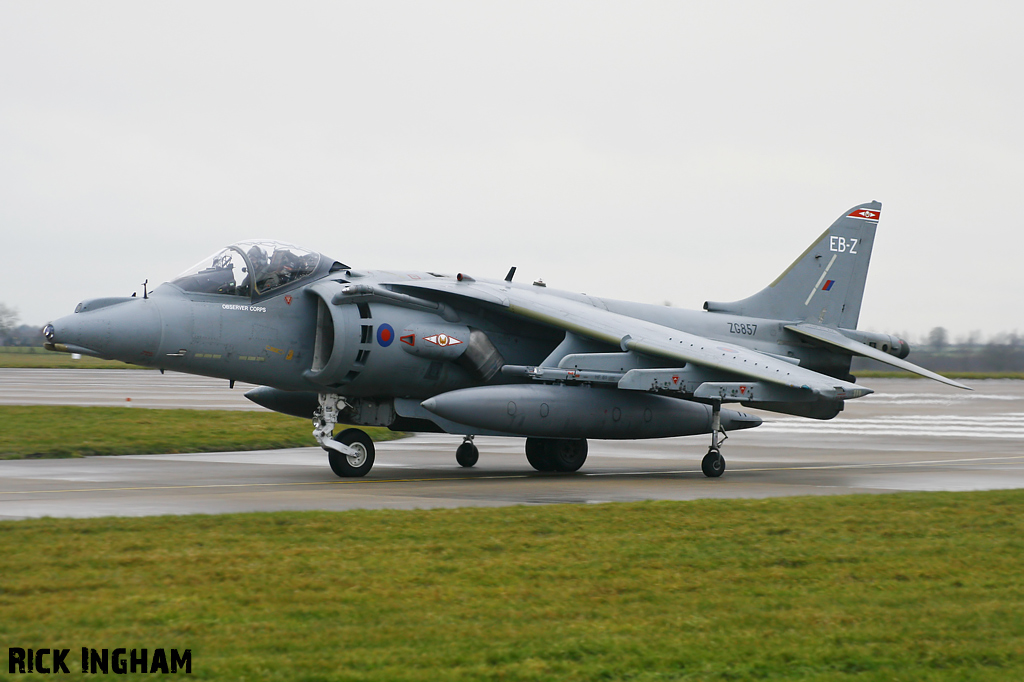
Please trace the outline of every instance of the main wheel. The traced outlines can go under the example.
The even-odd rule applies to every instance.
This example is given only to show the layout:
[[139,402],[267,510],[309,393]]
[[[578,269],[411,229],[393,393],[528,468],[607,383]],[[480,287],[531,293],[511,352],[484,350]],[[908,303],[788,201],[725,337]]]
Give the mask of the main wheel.
[[456,455],[456,459],[459,465],[463,467],[472,467],[478,462],[479,456],[479,452],[477,446],[470,442],[465,442],[457,448]]
[[586,460],[588,452],[588,447],[586,439],[570,440],[548,440],[547,447],[549,458],[555,471],[564,472],[573,472],[578,470]]
[[702,470],[706,477],[719,477],[724,473],[726,465],[724,458],[717,449],[710,449],[702,461]]
[[355,454],[345,455],[336,451],[328,450],[329,462],[332,470],[338,477],[363,477],[372,469],[375,457],[375,449],[372,441],[366,433],[355,428],[342,431],[334,440],[355,450]]
[[529,463],[535,470],[544,472],[549,471],[555,471],[555,466],[553,460],[549,453],[549,449],[547,446],[548,440],[539,438],[527,438],[525,446],[526,455]]

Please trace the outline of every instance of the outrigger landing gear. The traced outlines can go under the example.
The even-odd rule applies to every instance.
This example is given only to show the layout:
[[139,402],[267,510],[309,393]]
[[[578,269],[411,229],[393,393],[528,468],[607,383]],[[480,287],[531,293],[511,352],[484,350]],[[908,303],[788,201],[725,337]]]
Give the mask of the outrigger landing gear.
[[[702,462],[702,470],[705,476],[710,477],[719,477],[724,473],[726,466],[725,460],[720,451],[720,446],[728,437],[721,428],[720,414],[721,406],[721,401],[717,400],[712,402],[712,442],[710,447]],[[721,442],[719,439],[720,432],[722,436]]]
[[473,443],[474,435],[465,435],[462,444],[456,449],[456,459],[459,465],[463,467],[472,467],[478,462],[479,456],[479,452],[477,446]]
[[328,452],[329,463],[333,472],[340,477],[361,477],[370,472],[375,459],[375,449],[372,441],[366,433],[358,429],[352,428],[344,430],[335,438],[332,433],[338,420],[339,407],[347,405],[343,398],[335,394],[319,394],[320,407],[314,412],[313,422],[314,426],[313,436],[324,450]]

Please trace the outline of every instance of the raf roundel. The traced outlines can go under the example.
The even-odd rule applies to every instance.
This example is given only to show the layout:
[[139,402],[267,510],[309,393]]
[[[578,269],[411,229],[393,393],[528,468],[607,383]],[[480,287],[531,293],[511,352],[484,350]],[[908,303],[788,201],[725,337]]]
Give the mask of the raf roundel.
[[393,328],[390,324],[384,323],[377,328],[377,340],[380,346],[385,347],[391,345],[395,338],[395,333]]

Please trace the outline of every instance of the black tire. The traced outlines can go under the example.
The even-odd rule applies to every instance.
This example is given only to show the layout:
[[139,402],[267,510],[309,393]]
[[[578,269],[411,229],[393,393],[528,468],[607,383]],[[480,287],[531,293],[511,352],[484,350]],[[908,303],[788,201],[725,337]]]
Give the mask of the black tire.
[[588,447],[586,439],[570,440],[557,439],[548,441],[547,446],[548,456],[554,471],[563,472],[574,472],[581,468],[587,459]]
[[375,458],[375,449],[372,441],[366,433],[355,428],[345,430],[333,439],[336,441],[359,451],[357,455],[347,455],[328,449],[329,461],[332,470],[337,476],[345,478],[365,476],[372,468]]
[[548,440],[539,438],[527,438],[525,446],[526,454],[529,463],[535,470],[543,472],[554,471],[554,465],[547,446]]
[[724,473],[726,466],[725,460],[718,450],[712,449],[705,455],[702,461],[702,470],[705,476],[712,478],[719,477]]
[[473,443],[465,442],[457,448],[456,455],[456,459],[459,465],[463,467],[472,467],[478,462],[479,456],[478,448]]

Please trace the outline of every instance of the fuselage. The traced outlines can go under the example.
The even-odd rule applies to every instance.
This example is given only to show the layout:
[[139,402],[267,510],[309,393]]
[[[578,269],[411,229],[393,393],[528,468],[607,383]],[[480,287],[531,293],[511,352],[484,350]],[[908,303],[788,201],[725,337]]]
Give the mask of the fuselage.
[[[422,399],[446,391],[482,384],[481,376],[464,363],[446,361],[444,348],[421,340],[440,333],[457,343],[469,343],[469,330],[482,330],[507,364],[539,366],[563,340],[564,332],[526,321],[506,318],[481,306],[476,309],[461,308],[447,319],[436,312],[375,300],[337,307],[325,300],[339,287],[355,282],[372,285],[439,278],[430,272],[359,271],[345,270],[312,278],[262,297],[186,291],[172,283],[164,283],[145,298],[97,299],[81,303],[76,313],[53,322],[51,343],[65,348],[138,365],[264,385],[287,391],[320,391],[326,384],[350,396],[388,395]],[[601,298],[545,288],[543,292],[713,339],[785,358],[822,373],[846,378],[850,359],[808,344],[784,328],[787,322]],[[506,286],[531,287],[523,284],[501,283]],[[595,349],[614,353],[618,348]],[[502,382],[500,374],[488,381]]]

